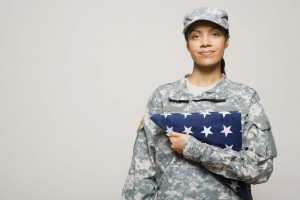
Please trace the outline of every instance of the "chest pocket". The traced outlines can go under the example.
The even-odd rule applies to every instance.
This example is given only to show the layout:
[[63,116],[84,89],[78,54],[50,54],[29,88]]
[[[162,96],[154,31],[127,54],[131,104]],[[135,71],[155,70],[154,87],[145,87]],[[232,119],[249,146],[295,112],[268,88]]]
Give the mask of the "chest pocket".
[[178,112],[183,112],[188,109],[189,105],[189,101],[169,101],[165,106],[156,110],[156,113],[159,114],[165,113]]

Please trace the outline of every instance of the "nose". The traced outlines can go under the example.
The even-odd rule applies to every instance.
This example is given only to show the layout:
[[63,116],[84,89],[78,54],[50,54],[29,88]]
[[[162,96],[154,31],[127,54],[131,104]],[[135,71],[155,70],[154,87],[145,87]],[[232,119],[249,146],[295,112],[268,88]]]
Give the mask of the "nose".
[[204,36],[200,39],[202,39],[201,42],[201,47],[206,47],[211,45],[211,41],[209,36],[207,35]]

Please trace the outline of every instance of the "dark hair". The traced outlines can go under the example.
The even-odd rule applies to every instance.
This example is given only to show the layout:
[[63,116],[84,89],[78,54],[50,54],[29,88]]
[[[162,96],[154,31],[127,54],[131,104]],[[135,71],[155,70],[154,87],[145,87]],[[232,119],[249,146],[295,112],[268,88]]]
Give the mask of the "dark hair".
[[[229,36],[229,30],[225,29],[222,27],[218,25],[219,28],[223,31],[226,38]],[[188,40],[188,36],[190,32],[190,28],[191,26],[185,31],[184,36],[187,43]]]
[[[222,57],[221,64],[221,73],[226,74],[225,69],[225,61]],[[229,34],[229,31],[220,26],[220,29],[224,32],[225,36],[225,38],[228,38]],[[188,36],[190,32],[190,29],[188,28],[185,33],[184,36],[187,43],[188,41]]]
[[221,73],[226,74],[225,69],[225,61],[222,57],[221,64]]

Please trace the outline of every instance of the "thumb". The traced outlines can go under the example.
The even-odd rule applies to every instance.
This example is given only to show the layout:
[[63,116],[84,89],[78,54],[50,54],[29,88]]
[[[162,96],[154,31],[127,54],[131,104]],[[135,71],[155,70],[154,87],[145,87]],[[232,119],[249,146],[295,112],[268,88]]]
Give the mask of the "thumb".
[[166,135],[169,137],[179,137],[177,136],[181,133],[173,132],[168,132]]

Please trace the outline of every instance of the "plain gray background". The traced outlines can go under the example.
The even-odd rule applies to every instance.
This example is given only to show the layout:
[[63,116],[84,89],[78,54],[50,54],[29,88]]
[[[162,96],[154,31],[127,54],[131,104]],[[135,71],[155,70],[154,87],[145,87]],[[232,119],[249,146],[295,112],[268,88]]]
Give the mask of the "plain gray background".
[[153,90],[161,84],[174,81],[181,78],[192,70],[192,61],[185,47],[185,42],[182,33],[182,21],[185,13],[201,6],[219,7],[229,12],[230,32],[230,44],[225,54],[227,75],[229,79],[254,87],[259,93],[271,122],[278,150],[279,156],[276,160],[273,174],[267,183],[253,186],[253,199],[296,199],[300,188],[298,144],[300,138],[299,129],[299,72],[300,22],[299,1],[287,0],[283,1],[265,0],[238,1],[234,0],[219,1],[145,0],[108,0],[0,0],[0,7],[0,200],[111,200],[120,199],[120,195],[129,167],[137,127],[142,116],[148,99]]

